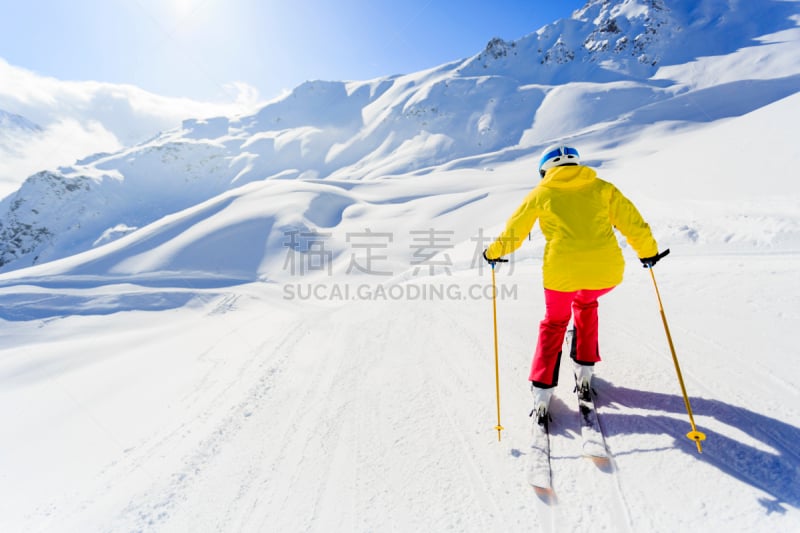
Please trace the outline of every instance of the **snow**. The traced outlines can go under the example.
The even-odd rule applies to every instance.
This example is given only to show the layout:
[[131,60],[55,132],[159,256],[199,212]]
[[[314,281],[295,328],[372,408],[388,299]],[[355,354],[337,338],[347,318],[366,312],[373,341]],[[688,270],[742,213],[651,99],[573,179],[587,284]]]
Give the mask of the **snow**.
[[[452,77],[459,62],[415,74],[364,82],[310,82],[252,116],[193,119],[139,146],[85,158],[54,179],[44,172],[3,203],[24,199],[32,209],[15,211],[24,225],[44,221],[54,234],[50,260],[0,273],[0,413],[5,437],[0,445],[0,531],[29,531],[796,531],[800,526],[800,378],[796,332],[800,321],[800,184],[792,172],[800,163],[794,134],[800,111],[796,30],[768,31],[749,46],[657,68],[649,79],[596,79],[555,86],[495,75]],[[555,128],[578,146],[586,162],[633,200],[653,228],[660,247],[672,251],[654,270],[698,428],[708,437],[697,454],[649,273],[625,245],[626,281],[601,300],[597,406],[613,464],[604,470],[581,456],[577,404],[566,359],[552,405],[553,501],[539,499],[525,480],[531,403],[527,374],[543,309],[540,268],[544,242],[537,228],[512,261],[496,270],[502,439],[497,441],[491,274],[479,255],[536,181],[535,160]],[[639,14],[637,2],[625,1],[618,13]],[[312,98],[313,108],[290,105],[294,98]],[[581,112],[558,119],[564,106]],[[480,134],[495,137],[479,147]]]

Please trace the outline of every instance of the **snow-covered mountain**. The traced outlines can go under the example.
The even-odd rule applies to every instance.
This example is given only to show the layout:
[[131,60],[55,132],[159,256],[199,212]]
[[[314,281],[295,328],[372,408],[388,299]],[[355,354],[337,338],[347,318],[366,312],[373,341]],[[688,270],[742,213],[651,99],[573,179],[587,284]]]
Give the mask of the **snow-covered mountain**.
[[[570,18],[557,21],[515,42],[492,41],[484,52],[471,60],[465,72],[480,74],[483,68],[533,83],[564,83],[578,81],[608,81],[632,78],[637,80],[649,78],[662,66],[686,63],[705,56],[725,55],[755,44],[758,37],[793,27],[797,10],[792,1],[746,2],[731,0],[695,1],[687,0],[590,0]],[[559,65],[571,65],[566,70]]]
[[[794,531],[800,521],[800,373],[795,371],[800,302],[800,155],[794,136],[800,117],[800,1],[593,0],[572,15],[511,43],[494,40],[480,54],[425,71],[367,81],[309,82],[253,113],[183,121],[182,126],[115,153],[96,153],[68,167],[34,174],[0,205],[0,258],[0,417],[5,432],[0,451],[0,531],[457,531],[461,532],[556,531]],[[530,436],[528,368],[543,311],[540,268],[544,242],[537,229],[508,265],[497,267],[497,315],[493,314],[491,277],[479,254],[538,179],[535,166],[542,145],[565,138],[580,148],[583,159],[632,199],[671,254],[654,268],[698,428],[708,436],[701,455],[686,435],[689,425],[650,277],[625,244],[626,280],[600,302],[602,357],[595,380],[599,416],[612,462],[601,470],[581,456],[579,418],[566,358],[552,405],[552,469],[555,498],[538,499],[524,479]],[[503,440],[497,438],[494,332],[498,337]]]
[[5,197],[18,189],[26,177],[43,170],[69,165],[91,153],[103,151],[113,152],[151,138],[159,131],[175,128],[187,117],[206,117],[257,109],[260,100],[256,90],[242,83],[229,84],[223,87],[227,100],[207,102],[157,95],[133,86],[90,81],[71,81],[54,79],[8,63],[0,56],[0,109],[8,111],[37,126],[36,130],[0,127],[0,197]]
[[0,109],[0,136],[6,137],[18,134],[22,132],[33,132],[42,131],[39,126],[22,116],[7,112]]
[[17,155],[18,139],[29,139],[39,134],[43,131],[39,125],[21,115],[10,113],[0,109],[0,157],[7,158]]
[[[748,112],[796,92],[800,71],[792,44],[756,40],[795,25],[797,2],[663,1],[630,0],[615,2],[596,0],[566,18],[512,43],[493,40],[482,53],[423,72],[362,82],[308,82],[252,115],[184,121],[182,128],[162,133],[145,143],[111,154],[98,154],[61,169],[37,173],[0,204],[0,266],[6,271],[65,257],[101,245],[169,215],[246,184],[270,179],[359,180],[431,169],[439,165],[482,165],[481,159],[506,159],[535,152],[544,144],[559,138],[581,139],[604,123],[604,136],[615,139],[634,124],[707,122]],[[685,73],[699,66],[710,73],[699,78]],[[758,85],[758,91],[740,91],[736,88],[746,83]],[[736,69],[719,67],[735,61]]]

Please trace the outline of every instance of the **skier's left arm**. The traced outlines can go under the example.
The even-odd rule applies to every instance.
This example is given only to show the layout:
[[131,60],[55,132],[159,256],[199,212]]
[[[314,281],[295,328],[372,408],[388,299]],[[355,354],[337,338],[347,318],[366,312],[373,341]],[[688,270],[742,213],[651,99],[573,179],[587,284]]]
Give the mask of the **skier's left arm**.
[[611,199],[610,214],[611,222],[625,237],[628,243],[636,252],[639,258],[651,258],[658,255],[658,245],[652,234],[650,227],[630,200],[625,197],[619,190],[613,187]]

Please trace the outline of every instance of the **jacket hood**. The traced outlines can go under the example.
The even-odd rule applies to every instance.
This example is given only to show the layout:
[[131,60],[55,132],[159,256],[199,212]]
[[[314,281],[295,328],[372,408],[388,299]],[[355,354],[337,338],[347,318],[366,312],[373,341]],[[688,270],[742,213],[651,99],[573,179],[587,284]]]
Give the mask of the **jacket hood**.
[[560,166],[549,169],[539,184],[543,187],[565,189],[573,189],[582,187],[587,185],[594,181],[597,177],[596,171],[590,167],[579,165],[574,165],[570,166]]

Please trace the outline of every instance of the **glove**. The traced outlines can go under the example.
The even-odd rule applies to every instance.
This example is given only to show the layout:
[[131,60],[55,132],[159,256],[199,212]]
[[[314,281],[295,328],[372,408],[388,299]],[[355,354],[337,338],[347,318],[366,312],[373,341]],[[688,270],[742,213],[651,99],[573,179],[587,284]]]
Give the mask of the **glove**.
[[483,256],[486,261],[492,266],[493,266],[497,263],[504,263],[508,262],[508,259],[499,258],[491,259],[487,257],[486,252],[486,248],[483,252]]
[[670,249],[666,249],[665,251],[661,253],[651,257],[645,258],[639,258],[644,268],[651,268],[661,259],[670,253]]

